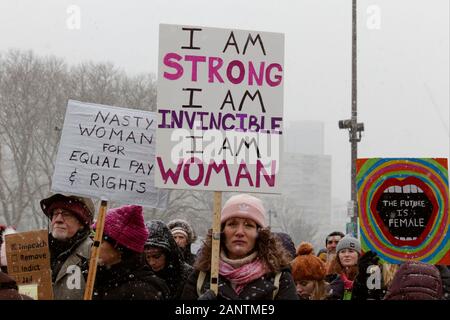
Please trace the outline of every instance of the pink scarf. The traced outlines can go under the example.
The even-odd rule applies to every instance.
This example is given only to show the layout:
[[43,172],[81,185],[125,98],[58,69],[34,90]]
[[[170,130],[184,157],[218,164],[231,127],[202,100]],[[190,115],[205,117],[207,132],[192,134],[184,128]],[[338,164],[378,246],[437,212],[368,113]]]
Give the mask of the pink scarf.
[[235,268],[221,259],[219,265],[219,274],[228,279],[232,283],[236,285],[235,292],[239,295],[240,293],[247,284],[261,277],[268,272],[264,263],[258,259],[246,264],[242,265],[241,267]]
[[344,289],[347,290],[352,290],[353,285],[353,281],[349,280],[345,274],[346,273],[342,273],[341,276],[342,279],[344,283]]

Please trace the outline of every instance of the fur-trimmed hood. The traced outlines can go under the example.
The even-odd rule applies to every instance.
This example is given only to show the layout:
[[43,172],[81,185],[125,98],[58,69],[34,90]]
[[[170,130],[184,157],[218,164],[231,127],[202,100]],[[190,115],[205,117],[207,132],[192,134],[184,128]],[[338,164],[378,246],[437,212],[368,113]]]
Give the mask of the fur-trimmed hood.
[[173,232],[174,229],[179,228],[183,230],[188,236],[188,243],[191,244],[196,241],[197,237],[196,233],[195,232],[191,226],[186,220],[180,219],[174,219],[167,224],[167,227]]

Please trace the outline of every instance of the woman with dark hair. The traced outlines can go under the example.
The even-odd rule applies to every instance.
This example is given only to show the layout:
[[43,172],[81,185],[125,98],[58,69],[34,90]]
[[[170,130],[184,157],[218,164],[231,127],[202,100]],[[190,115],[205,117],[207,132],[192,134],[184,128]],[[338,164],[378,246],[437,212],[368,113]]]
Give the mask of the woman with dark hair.
[[279,239],[274,236],[267,227],[264,206],[258,198],[245,194],[241,194],[231,197],[225,204],[221,213],[221,238],[220,251],[218,297],[209,288],[210,282],[212,235],[210,231],[205,243],[201,249],[194,265],[194,269],[185,286],[181,298],[189,300],[199,299],[256,300],[298,300],[294,281],[289,268],[290,258]]
[[156,275],[165,281],[170,291],[170,299],[179,299],[181,295],[185,282],[192,271],[192,267],[183,261],[182,255],[168,227],[162,221],[156,220],[152,220],[152,221],[145,223],[149,233],[144,249],[146,260],[148,264]]
[[[96,300],[166,300],[169,294],[168,289],[163,280],[156,276],[145,262],[143,256],[144,246],[148,236],[148,232],[145,225],[141,206],[130,205],[108,210],[105,220],[103,238],[100,246],[99,259],[93,297]],[[96,229],[96,224],[92,227]]]

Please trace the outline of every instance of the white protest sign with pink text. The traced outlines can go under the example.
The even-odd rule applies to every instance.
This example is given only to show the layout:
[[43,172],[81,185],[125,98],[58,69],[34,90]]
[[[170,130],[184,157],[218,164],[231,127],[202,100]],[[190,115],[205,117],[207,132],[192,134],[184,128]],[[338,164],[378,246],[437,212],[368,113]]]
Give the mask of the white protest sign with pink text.
[[155,182],[157,187],[163,188],[274,193],[280,193],[280,156],[282,152],[284,57],[284,35],[279,33],[160,24],[158,87],[157,105],[158,111]]

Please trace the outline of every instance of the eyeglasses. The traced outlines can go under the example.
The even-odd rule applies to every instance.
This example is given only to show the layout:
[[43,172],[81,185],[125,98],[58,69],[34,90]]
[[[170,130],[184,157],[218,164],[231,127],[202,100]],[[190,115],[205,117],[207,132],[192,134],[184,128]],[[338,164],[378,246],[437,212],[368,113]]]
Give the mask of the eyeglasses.
[[70,212],[66,210],[62,209],[55,209],[53,212],[51,219],[53,220],[55,218],[59,215],[61,215],[64,220],[67,218],[73,217],[73,214]]

